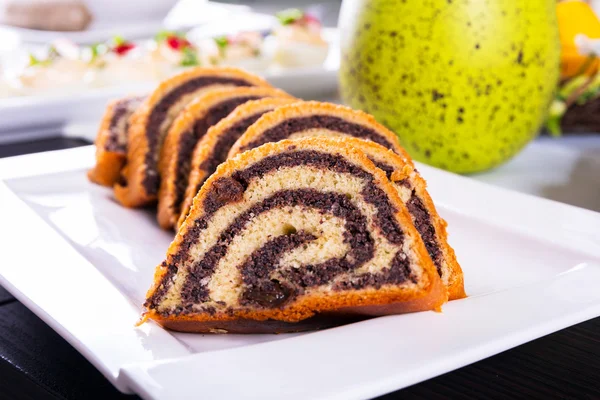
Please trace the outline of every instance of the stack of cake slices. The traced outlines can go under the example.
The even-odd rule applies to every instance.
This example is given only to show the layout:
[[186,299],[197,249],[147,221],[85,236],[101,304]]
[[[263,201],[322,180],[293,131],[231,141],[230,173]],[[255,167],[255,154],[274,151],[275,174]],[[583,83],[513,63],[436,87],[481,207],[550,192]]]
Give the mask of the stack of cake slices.
[[444,302],[465,297],[462,271],[447,240],[446,224],[437,212],[423,180],[399,142],[397,136],[363,112],[332,104],[300,101],[251,74],[232,68],[195,68],[168,79],[146,98],[128,97],[109,104],[97,137],[97,164],[88,175],[93,182],[114,188],[114,196],[124,207],[139,207],[157,204],[158,224],[165,229],[179,229],[162,264],[157,267],[145,304],[144,320],[152,319],[164,327],[180,331],[197,332],[277,333],[322,328],[367,317],[440,309]]

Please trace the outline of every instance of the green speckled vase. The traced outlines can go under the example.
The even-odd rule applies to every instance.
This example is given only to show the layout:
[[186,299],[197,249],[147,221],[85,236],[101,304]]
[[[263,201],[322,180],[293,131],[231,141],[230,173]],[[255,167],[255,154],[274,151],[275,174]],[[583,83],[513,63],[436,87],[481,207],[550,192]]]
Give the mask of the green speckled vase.
[[537,133],[544,118],[559,76],[559,43],[554,0],[344,0],[340,17],[342,44],[342,63],[340,73],[340,88],[343,100],[349,105],[373,114],[378,120],[396,132],[409,153],[417,160],[458,173],[478,172],[497,166],[518,153]]

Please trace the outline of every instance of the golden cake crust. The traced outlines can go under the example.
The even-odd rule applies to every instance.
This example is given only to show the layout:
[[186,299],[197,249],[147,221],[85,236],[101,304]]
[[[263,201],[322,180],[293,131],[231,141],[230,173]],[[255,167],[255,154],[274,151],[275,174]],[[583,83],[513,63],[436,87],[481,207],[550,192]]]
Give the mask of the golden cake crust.
[[229,154],[230,158],[243,151],[246,146],[261,136],[267,130],[286,120],[301,117],[308,117],[312,115],[326,115],[338,117],[344,120],[370,128],[382,136],[391,144],[394,151],[406,160],[406,162],[412,163],[411,158],[400,144],[397,135],[376,121],[374,117],[362,111],[352,109],[348,107],[329,103],[313,101],[308,101],[279,107],[278,109],[264,115],[249,128],[243,136],[239,138],[232,148]]
[[126,152],[111,151],[106,148],[108,142],[112,136],[111,127],[113,117],[117,107],[121,102],[126,101],[133,100],[136,96],[129,96],[127,97],[113,100],[108,103],[99,128],[95,142],[96,148],[96,164],[87,174],[88,178],[94,183],[105,186],[112,187],[119,178],[120,173],[126,160]]
[[449,272],[447,287],[449,300],[453,300],[466,297],[464,286],[464,278],[462,270],[456,258],[455,252],[448,242],[447,225],[446,221],[440,217],[433,202],[427,190],[427,185],[422,176],[418,173],[413,165],[405,162],[404,159],[393,152],[376,143],[354,138],[346,138],[347,144],[364,152],[368,155],[373,154],[377,155],[377,160],[383,161],[388,165],[396,167],[389,179],[395,184],[405,179],[409,179],[414,186],[413,188],[424,203],[429,214],[436,233],[437,241],[444,255],[444,260]]
[[144,317],[153,320],[166,329],[184,332],[197,333],[240,333],[244,334],[267,333],[286,333],[322,329],[367,318],[424,311],[439,311],[442,304],[434,298],[441,296],[446,296],[446,290],[439,279],[432,282],[429,296],[425,298],[409,300],[391,291],[377,290],[377,299],[373,301],[381,304],[364,304],[365,295],[373,296],[375,289],[369,293],[362,289],[360,293],[350,292],[335,300],[339,304],[356,304],[352,306],[343,306],[338,309],[315,314],[312,310],[332,306],[329,299],[315,299],[303,302],[302,306],[286,312],[263,313],[241,312],[234,316],[222,314],[218,316],[205,319],[196,318],[192,316],[164,317],[152,311],[148,312]]
[[202,163],[215,152],[215,147],[220,136],[237,123],[252,115],[262,112],[274,109],[283,105],[294,103],[300,101],[290,96],[289,96],[287,97],[272,97],[256,100],[249,101],[238,107],[229,115],[210,128],[204,137],[199,141],[194,150],[191,163],[191,170],[189,180],[181,210],[177,223],[177,229],[181,226],[191,207],[193,199],[197,192],[196,188],[209,176],[212,171],[208,171],[201,169]]
[[[295,300],[293,305],[280,309],[250,310],[240,310],[227,314],[218,312],[212,315],[207,313],[164,317],[153,309],[146,310],[146,318],[152,319],[166,327],[194,332],[207,332],[219,326],[218,321],[230,321],[235,326],[235,321],[247,319],[255,321],[277,320],[287,322],[295,322],[307,319],[320,312],[330,312],[355,315],[383,315],[395,313],[430,310],[439,310],[442,304],[447,301],[447,293],[418,233],[414,228],[411,218],[396,190],[384,173],[371,162],[363,152],[355,149],[342,140],[319,137],[314,137],[270,143],[240,154],[220,165],[215,173],[205,183],[194,199],[192,209],[168,250],[166,263],[159,265],[155,271],[154,282],[147,294],[148,300],[159,288],[168,269],[165,265],[175,262],[172,258],[182,244],[184,237],[194,225],[194,221],[204,213],[203,206],[206,197],[215,181],[222,177],[231,176],[235,171],[248,166],[268,156],[299,148],[323,151],[327,153],[340,154],[372,175],[374,184],[382,190],[397,210],[395,215],[411,245],[410,250],[419,261],[423,272],[419,283],[421,290],[416,293],[392,286],[385,285],[378,289],[370,288],[324,295],[304,295]],[[178,321],[186,321],[185,325]]]
[[161,178],[161,182],[158,197],[158,210],[157,219],[162,229],[170,229],[174,227],[181,213],[176,209],[180,204],[176,204],[177,168],[180,162],[179,151],[180,143],[184,134],[193,128],[194,124],[208,113],[212,107],[222,102],[236,98],[253,96],[260,97],[271,97],[294,98],[282,90],[270,87],[229,87],[225,88],[215,88],[205,93],[190,103],[186,107],[176,118],[168,132],[164,142],[159,160],[159,171]]
[[[193,79],[204,76],[222,77],[245,80],[253,86],[270,86],[265,80],[236,68],[196,67],[185,71],[162,82],[137,110],[132,117],[129,134],[129,143],[127,157],[127,163],[121,172],[125,182],[115,184],[114,189],[116,199],[123,205],[127,207],[138,207],[151,203],[156,200],[156,195],[147,192],[143,184],[146,173],[145,155],[149,152],[149,143],[146,134],[146,128],[149,118],[157,103],[174,89]],[[216,84],[203,87],[201,91],[214,86],[229,86],[221,84]],[[160,156],[160,147],[156,156]]]

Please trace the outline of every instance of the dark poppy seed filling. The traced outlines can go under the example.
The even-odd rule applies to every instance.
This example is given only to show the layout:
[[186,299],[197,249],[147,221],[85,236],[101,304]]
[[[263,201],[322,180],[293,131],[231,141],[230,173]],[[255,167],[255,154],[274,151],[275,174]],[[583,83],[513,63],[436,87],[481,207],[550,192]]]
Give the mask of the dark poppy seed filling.
[[429,214],[423,203],[413,190],[410,199],[407,204],[407,208],[413,219],[415,227],[420,234],[422,239],[429,254],[437,269],[439,275],[442,276],[442,264],[443,254],[437,239],[436,233]]
[[408,178],[404,178],[404,179],[395,182],[396,185],[402,186],[412,190],[413,188],[411,183]]
[[157,168],[160,147],[164,138],[164,134],[160,135],[160,128],[171,106],[177,102],[180,98],[197,90],[203,87],[216,84],[223,84],[235,86],[252,86],[252,84],[244,80],[225,77],[211,76],[203,76],[188,81],[177,87],[172,90],[155,105],[148,118],[146,129],[146,135],[148,143],[148,150],[145,160],[146,169],[143,184],[144,188],[149,195],[156,195],[158,191],[160,180]]
[[[323,153],[313,150],[305,150],[283,153],[266,158],[254,164],[245,170],[237,171],[232,175],[233,179],[241,183],[245,190],[253,177],[262,176],[278,168],[287,167],[293,167],[307,165],[320,169],[350,174],[366,180],[368,182],[365,186],[362,194],[366,201],[375,206],[378,211],[376,218],[379,226],[388,240],[393,243],[402,243],[402,231],[396,223],[394,215],[397,211],[389,202],[385,193],[373,183],[373,177],[363,169],[345,160],[342,156]],[[205,209],[211,209],[214,205],[205,203]],[[210,201],[210,196],[205,200]]]
[[385,172],[388,179],[390,179],[392,174],[394,171],[395,170],[394,167],[393,167],[388,164],[371,159],[371,160],[377,167]]
[[212,107],[206,112],[205,116],[197,121],[192,129],[182,134],[178,146],[176,175],[175,178],[176,185],[175,200],[175,213],[179,214],[181,204],[184,198],[189,176],[192,156],[196,143],[205,135],[209,128],[217,123],[228,115],[238,106],[248,101],[260,98],[256,96],[247,96],[243,97],[238,97],[227,100],[217,104]]
[[200,165],[200,169],[207,172],[209,175],[213,173],[220,164],[226,160],[229,151],[237,139],[255,122],[265,113],[270,111],[273,109],[268,109],[250,116],[238,122],[225,131],[218,139],[213,148],[213,153],[208,156]]
[[[239,137],[244,134],[248,127],[258,120],[263,114],[272,110],[271,108],[250,116],[236,123],[223,132],[222,133],[212,147],[212,151],[202,162],[198,167],[199,170],[204,171],[204,175],[197,183],[194,189],[193,194],[198,193],[205,181],[211,174],[215,172],[218,166],[227,159],[228,153]],[[186,189],[185,187],[183,194],[185,196]],[[186,217],[189,210],[189,207],[186,214]],[[182,204],[183,200],[179,203]]]
[[[442,266],[443,256],[430,215],[421,200],[417,195],[409,179],[405,178],[394,183],[396,184],[411,189],[412,193],[408,203],[406,205],[413,219],[416,228],[425,243],[427,251],[435,265],[440,276],[442,276]],[[376,166],[384,171],[390,180],[394,167],[379,161],[371,160]]]
[[285,284],[275,279],[270,279],[270,272],[274,270],[282,254],[300,246],[307,242],[317,239],[314,235],[306,232],[299,232],[278,237],[266,243],[252,254],[240,267],[242,279],[246,287],[239,304],[246,305],[255,305],[265,307],[277,307],[282,305],[293,295],[294,289]]
[[417,278],[412,272],[410,266],[410,262],[407,256],[403,252],[398,252],[393,259],[389,268],[385,268],[379,273],[375,274],[369,273],[363,274],[355,279],[337,282],[333,287],[334,290],[347,290],[351,289],[355,290],[367,287],[373,287],[377,289],[386,284],[401,284],[408,281],[415,283],[417,283]]
[[[127,140],[128,120],[139,104],[143,101],[144,97],[133,97],[131,98],[124,98],[116,103],[113,110],[113,114],[109,124],[110,135],[105,145],[105,150],[107,151],[126,154],[127,150]],[[126,120],[124,126],[121,125],[124,118]]]
[[[321,264],[312,266],[303,266],[301,275],[290,271],[283,271],[285,280],[293,283],[295,287],[290,289],[289,298],[302,288],[319,285],[342,272],[347,272],[359,267],[372,258],[374,250],[374,243],[367,229],[367,220],[345,195],[330,192],[324,193],[309,189],[281,191],[255,205],[240,215],[221,234],[217,244],[207,251],[203,259],[191,266],[187,279],[182,288],[182,300],[184,309],[190,311],[193,304],[209,300],[208,288],[202,283],[203,279],[212,275],[221,258],[225,256],[231,242],[247,224],[260,214],[286,206],[299,206],[303,208],[312,209],[341,218],[345,221],[344,242],[349,244],[350,250],[342,259],[329,260]],[[270,242],[271,250],[263,248],[263,252],[255,253],[257,265],[246,265],[242,273],[247,275],[245,281],[249,281],[253,269],[273,269],[277,264],[266,265],[262,262],[278,260],[269,260],[269,255],[277,255],[277,259],[282,256],[281,249],[287,245],[281,241]],[[267,282],[261,280],[254,286],[259,287]],[[309,241],[310,235],[303,236],[304,242]],[[268,275],[269,270],[259,272],[264,275]]]
[[[202,260],[192,265],[182,292],[183,309],[166,311],[172,313],[190,312],[193,304],[208,300],[208,289],[202,282],[211,276],[219,260],[226,255],[229,244],[250,220],[260,213],[284,206],[300,206],[337,216],[345,221],[344,241],[349,245],[350,251],[342,258],[328,260],[318,265],[303,266],[301,270],[284,269],[280,281],[275,282],[263,279],[249,286],[249,292],[244,295],[244,301],[268,304],[283,302],[300,294],[304,288],[320,285],[345,272],[352,271],[373,258],[374,242],[367,228],[366,217],[356,208],[346,195],[329,192],[322,193],[313,189],[298,189],[278,192],[241,215],[222,233],[216,245],[207,252]],[[362,193],[363,199],[376,208],[375,222],[382,234],[392,243],[402,245],[403,233],[396,221],[395,215],[397,211],[385,194],[374,182],[372,175],[358,166],[347,161],[342,156],[311,150],[301,150],[282,153],[265,158],[240,171],[236,171],[230,178],[221,178],[213,183],[211,190],[206,196],[203,205],[205,214],[194,222],[184,236],[179,251],[172,256],[161,285],[147,301],[146,306],[156,309],[171,283],[178,266],[189,260],[189,252],[207,227],[213,214],[226,204],[241,200],[251,180],[283,167],[307,166],[356,176],[366,181]],[[376,274],[365,274],[348,282],[338,283],[338,289],[359,284],[355,282],[377,287],[387,283],[399,283],[409,280],[413,281],[408,260],[403,254],[398,254],[388,268]],[[265,276],[274,266],[269,257],[272,253],[281,256],[282,249],[299,245],[314,239],[301,232],[292,234],[289,238],[265,244],[259,253],[253,255],[253,265],[243,268],[260,269],[259,276]]]
[[358,138],[367,139],[380,144],[388,148],[393,148],[393,145],[384,137],[374,130],[359,124],[353,123],[341,118],[327,115],[314,115],[306,117],[292,118],[284,121],[277,125],[263,132],[258,138],[242,147],[239,151],[245,151],[269,142],[277,142],[287,138],[295,133],[316,128],[320,128],[338,132]]
[[[304,232],[298,232],[278,237],[268,242],[252,254],[240,268],[245,289],[240,300],[241,304],[263,307],[279,307],[301,294],[306,288],[318,286],[328,283],[341,274],[355,270],[373,258],[374,252],[374,242],[367,228],[367,220],[345,195],[329,192],[325,193],[310,189],[280,191],[251,208],[236,218],[232,224],[224,231],[215,245],[205,254],[204,258],[192,266],[182,289],[182,308],[176,312],[192,312],[194,304],[210,300],[205,278],[212,276],[217,265],[226,254],[230,243],[249,222],[258,215],[285,206],[298,206],[309,209],[315,209],[324,214],[329,214],[345,220],[344,241],[350,248],[349,252],[341,258],[334,258],[318,264],[304,266],[300,269],[278,266],[278,261],[285,252],[316,239],[314,235]],[[399,252],[394,258],[390,266],[379,273],[365,273],[336,284],[335,290],[342,290],[349,287],[360,288],[371,286],[378,288],[387,283],[402,283],[408,280],[414,281],[407,257]],[[279,279],[271,277],[272,273],[278,267]]]

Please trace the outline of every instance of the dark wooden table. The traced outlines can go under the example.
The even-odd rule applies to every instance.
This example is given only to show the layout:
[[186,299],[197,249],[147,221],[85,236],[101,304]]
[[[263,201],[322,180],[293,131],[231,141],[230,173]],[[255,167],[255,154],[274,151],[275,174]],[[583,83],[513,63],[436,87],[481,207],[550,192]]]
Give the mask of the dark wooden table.
[[[466,367],[383,397],[385,399],[399,398],[406,399],[502,399],[527,398],[554,399],[600,399],[600,318],[596,318],[526,344]],[[7,291],[0,287],[0,399],[136,399],[136,396],[127,396],[120,393],[86,360],[72,347],[43,322],[10,295]],[[0,145],[0,157],[86,145],[88,142],[79,139],[55,138],[24,144]]]

